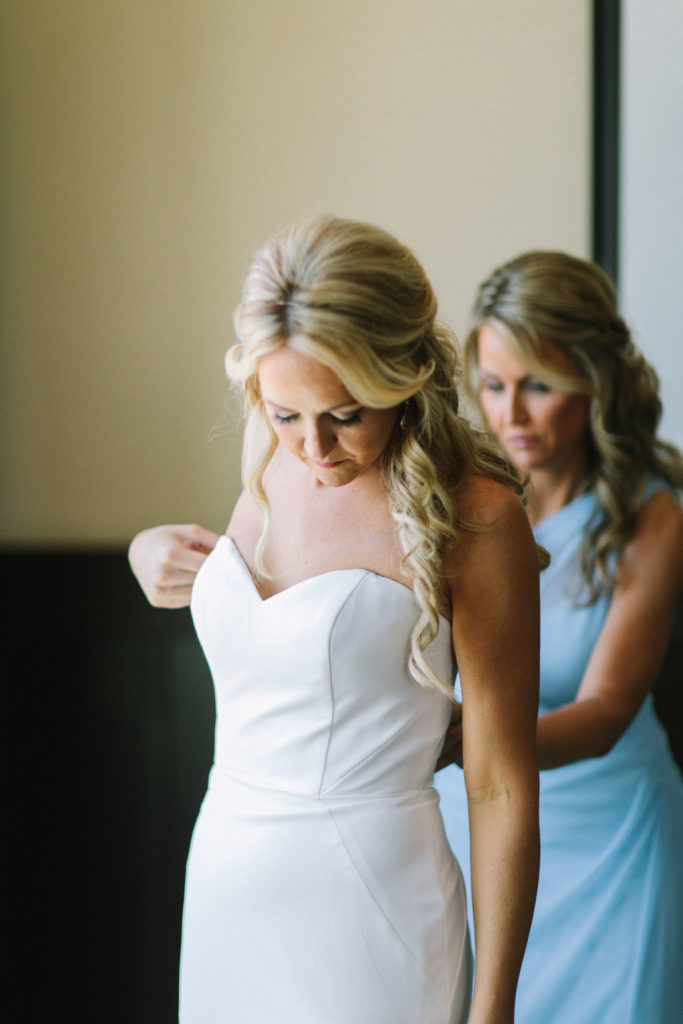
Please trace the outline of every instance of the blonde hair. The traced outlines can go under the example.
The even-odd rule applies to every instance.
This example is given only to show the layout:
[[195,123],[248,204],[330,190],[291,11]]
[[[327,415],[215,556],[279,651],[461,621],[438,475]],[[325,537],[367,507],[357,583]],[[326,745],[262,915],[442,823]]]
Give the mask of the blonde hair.
[[[487,322],[507,336],[535,375],[557,389],[589,397],[589,428],[587,469],[582,489],[594,488],[600,513],[585,536],[582,552],[582,574],[588,589],[588,603],[594,602],[603,588],[613,586],[613,556],[629,537],[642,502],[648,476],[654,475],[678,488],[683,482],[683,467],[678,449],[656,438],[661,412],[657,375],[635,346],[628,328],[618,312],[616,287],[598,265],[560,252],[534,251],[522,254],[495,270],[479,287],[464,348],[464,361],[468,391],[481,413],[478,356],[478,331]],[[573,369],[564,373],[553,360],[553,352],[562,352]]]
[[467,475],[475,471],[503,482],[519,494],[523,490],[516,471],[497,445],[475,432],[458,414],[457,382],[459,369],[455,339],[446,327],[436,322],[437,302],[428,279],[413,253],[381,229],[368,224],[325,216],[308,218],[274,235],[253,255],[234,322],[238,342],[226,353],[227,376],[241,385],[246,416],[243,473],[245,486],[263,512],[264,526],[256,551],[256,570],[267,577],[262,554],[271,516],[262,477],[278,443],[260,397],[257,369],[258,359],[285,344],[312,356],[334,371],[357,402],[374,409],[401,406],[402,429],[397,423],[380,463],[406,571],[410,577],[420,613],[411,636],[409,670],[418,684],[435,686],[452,697],[452,686],[437,677],[423,655],[437,634],[441,563],[462,525],[457,516],[456,491]]

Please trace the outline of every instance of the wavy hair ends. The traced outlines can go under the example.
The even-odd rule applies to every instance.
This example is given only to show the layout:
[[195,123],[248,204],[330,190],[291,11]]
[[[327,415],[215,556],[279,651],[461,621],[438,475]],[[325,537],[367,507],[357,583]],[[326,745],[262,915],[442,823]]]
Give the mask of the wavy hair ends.
[[259,359],[286,344],[328,365],[359,404],[375,408],[403,407],[380,466],[385,481],[406,573],[411,579],[420,614],[411,635],[409,669],[418,684],[437,688],[452,698],[452,680],[439,680],[423,654],[438,632],[442,559],[463,526],[457,516],[456,497],[459,486],[471,472],[492,476],[521,493],[518,475],[495,447],[478,437],[458,414],[457,384],[460,374],[456,342],[451,330],[436,321],[437,301],[422,266],[410,250],[381,229],[364,223],[323,216],[308,218],[274,234],[254,255],[248,269],[241,301],[233,317],[238,342],[226,353],[226,369],[230,379],[241,387],[246,418],[243,469],[244,484],[263,513],[263,529],[256,551],[256,572],[268,576],[262,557],[271,514],[263,484],[263,474],[276,448],[275,436],[261,401],[257,372]]
[[[595,263],[555,251],[528,251],[499,267],[479,286],[463,351],[467,389],[479,412],[478,335],[483,323],[490,323],[507,336],[535,375],[554,388],[589,397],[589,451],[584,489],[594,486],[600,511],[598,520],[585,541],[582,556],[582,574],[587,587],[588,603],[594,602],[603,588],[613,586],[612,558],[630,536],[649,474],[660,477],[674,487],[683,486],[683,466],[679,450],[656,437],[661,413],[657,375],[635,346],[628,328],[618,310],[617,289],[606,273]],[[573,369],[564,373],[552,358],[557,351],[564,355]]]

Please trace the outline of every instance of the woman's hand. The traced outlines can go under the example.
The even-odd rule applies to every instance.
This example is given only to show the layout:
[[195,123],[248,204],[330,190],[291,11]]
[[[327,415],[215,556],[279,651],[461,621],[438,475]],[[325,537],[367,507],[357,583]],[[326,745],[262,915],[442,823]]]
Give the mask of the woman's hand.
[[435,772],[452,764],[456,764],[461,768],[463,767],[462,750],[462,708],[460,704],[454,703],[451,717],[451,721],[446,733],[444,744],[436,764]]
[[136,535],[130,545],[128,555],[131,568],[148,600],[155,607],[171,609],[189,606],[195,576],[209,553],[215,545],[220,535],[197,525],[168,524],[147,529]]

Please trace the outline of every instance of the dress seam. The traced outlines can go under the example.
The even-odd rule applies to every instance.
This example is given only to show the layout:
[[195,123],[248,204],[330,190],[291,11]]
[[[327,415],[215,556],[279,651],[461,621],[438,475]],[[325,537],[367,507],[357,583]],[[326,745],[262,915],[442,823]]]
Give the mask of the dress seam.
[[332,620],[327,639],[327,651],[328,681],[330,700],[330,718],[328,728],[326,747],[321,767],[319,782],[315,796],[320,797],[324,790],[324,784],[335,721],[335,715],[336,711],[331,649],[335,628],[338,620],[352,596],[361,585],[368,577],[364,574],[355,584],[344,598]]

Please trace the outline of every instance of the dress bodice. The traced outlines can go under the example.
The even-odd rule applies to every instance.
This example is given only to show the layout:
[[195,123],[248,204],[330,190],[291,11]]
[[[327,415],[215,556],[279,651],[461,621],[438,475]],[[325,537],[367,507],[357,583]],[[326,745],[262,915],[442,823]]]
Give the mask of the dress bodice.
[[[193,589],[192,612],[197,632],[212,672],[216,693],[216,765],[236,778],[309,796],[402,792],[429,786],[452,706],[445,694],[419,685],[408,675],[408,640],[419,611],[412,591],[399,582],[363,569],[339,569],[313,576],[263,600],[246,565],[231,538],[223,536],[201,568]],[[442,618],[440,632],[428,650],[427,659],[440,678],[450,682],[454,673],[451,639],[447,621]]]
[[585,604],[586,591],[581,572],[581,547],[586,530],[596,511],[594,492],[587,492],[568,504],[536,526],[534,530],[535,540],[550,552],[551,562],[540,578],[541,610],[541,686],[539,710],[540,715],[574,700],[591,654],[601,632],[611,601],[611,594],[604,590],[593,604]]

